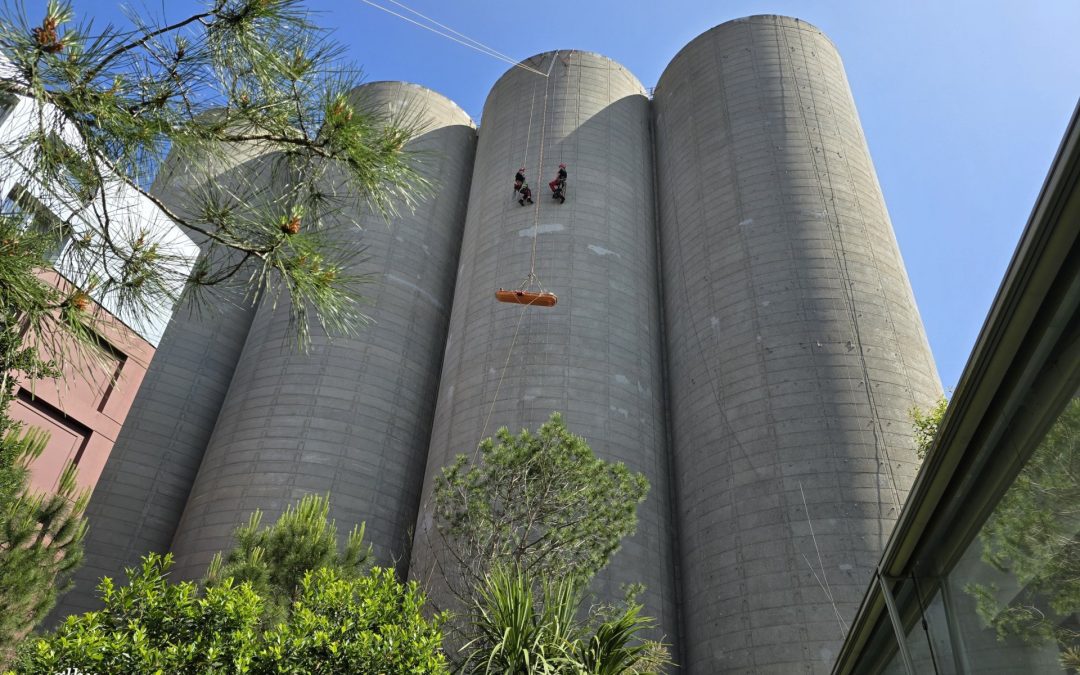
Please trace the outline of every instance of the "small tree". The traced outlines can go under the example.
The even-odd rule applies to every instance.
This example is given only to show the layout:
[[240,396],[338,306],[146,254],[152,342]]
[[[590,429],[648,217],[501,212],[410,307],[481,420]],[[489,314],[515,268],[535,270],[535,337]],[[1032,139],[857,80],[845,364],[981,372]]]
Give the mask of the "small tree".
[[371,564],[371,548],[363,543],[364,529],[362,524],[351,531],[340,551],[336,525],[329,517],[330,496],[307,495],[294,506],[289,506],[277,521],[269,527],[261,527],[262,511],[255,511],[246,524],[235,530],[236,545],[225,557],[219,552],[211,562],[205,581],[207,587],[214,587],[231,579],[233,583],[249,583],[255,592],[265,599],[266,618],[270,625],[282,619],[297,595],[308,572],[326,568],[333,569],[340,579],[349,580],[360,577]]
[[77,487],[75,466],[70,464],[63,471],[56,491],[50,494],[33,493],[27,485],[29,473],[26,466],[43,451],[48,439],[47,433],[31,428],[22,433],[10,429],[0,437],[0,456],[11,462],[6,470],[8,499],[0,503],[0,667],[10,659],[13,649],[52,608],[59,594],[68,588],[68,575],[82,559],[86,522],[83,515],[90,493]]
[[435,526],[450,558],[443,574],[452,592],[469,604],[497,564],[512,565],[528,575],[553,580],[571,577],[589,579],[605,566],[623,538],[636,531],[636,508],[645,498],[649,486],[643,474],[630,472],[622,463],[610,463],[596,457],[584,439],[568,432],[559,413],[554,413],[535,435],[526,429],[515,437],[505,428],[479,445],[479,461],[472,462],[463,454],[435,480],[434,495]]

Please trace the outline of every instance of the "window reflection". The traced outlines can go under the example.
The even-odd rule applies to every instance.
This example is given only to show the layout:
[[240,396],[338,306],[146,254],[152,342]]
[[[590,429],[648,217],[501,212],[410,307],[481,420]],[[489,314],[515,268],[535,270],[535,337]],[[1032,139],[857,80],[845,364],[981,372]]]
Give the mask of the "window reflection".
[[[1074,397],[1057,419],[949,576],[949,585],[973,672],[1074,672],[1080,668],[1080,480],[1080,399]],[[1007,664],[1020,670],[1002,670]]]
[[[970,544],[944,577],[899,580],[893,587],[897,603],[908,610],[903,617],[906,647],[915,673],[951,674],[1080,673],[1080,398],[1073,398],[1056,420]],[[891,651],[882,666],[865,671],[901,675],[907,672],[899,650]]]

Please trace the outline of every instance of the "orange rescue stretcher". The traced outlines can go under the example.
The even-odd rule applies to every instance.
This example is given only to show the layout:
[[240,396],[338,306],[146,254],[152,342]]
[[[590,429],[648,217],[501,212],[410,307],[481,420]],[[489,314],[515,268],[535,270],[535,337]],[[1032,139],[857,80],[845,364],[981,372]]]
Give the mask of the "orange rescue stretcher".
[[525,290],[509,290],[499,289],[496,293],[496,299],[500,302],[533,306],[552,307],[557,303],[557,296],[549,292],[537,292]]

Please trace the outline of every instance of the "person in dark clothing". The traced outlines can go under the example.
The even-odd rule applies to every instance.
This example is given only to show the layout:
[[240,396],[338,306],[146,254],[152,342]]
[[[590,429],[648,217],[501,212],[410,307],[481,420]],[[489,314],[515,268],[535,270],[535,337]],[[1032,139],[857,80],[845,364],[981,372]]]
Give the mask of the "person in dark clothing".
[[552,181],[549,184],[553,194],[553,198],[559,199],[561,204],[565,202],[565,192],[567,176],[566,165],[560,163],[557,177]]
[[525,169],[522,166],[517,172],[515,176],[514,187],[514,193],[517,194],[520,190],[524,182],[525,178],[524,173]]
[[520,188],[520,199],[518,200],[520,205],[524,206],[527,201],[531,205],[533,202],[531,195],[531,190],[527,183],[523,182]]

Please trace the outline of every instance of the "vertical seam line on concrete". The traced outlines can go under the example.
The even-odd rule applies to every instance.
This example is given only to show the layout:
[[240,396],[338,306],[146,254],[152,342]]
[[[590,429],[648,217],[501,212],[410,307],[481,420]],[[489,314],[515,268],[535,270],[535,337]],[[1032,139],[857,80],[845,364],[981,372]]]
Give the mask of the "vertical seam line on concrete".
[[663,410],[665,451],[667,476],[668,520],[671,529],[669,543],[672,564],[674,616],[676,630],[675,655],[680,664],[687,664],[685,640],[685,619],[683,615],[683,588],[681,546],[681,529],[677,495],[675,484],[677,466],[674,454],[673,431],[671,421],[671,402],[667,344],[666,313],[664,299],[665,289],[663,279],[663,253],[660,231],[660,194],[658,178],[655,117],[653,113],[654,101],[648,100],[651,161],[650,160],[653,191],[653,233],[655,245],[655,270],[659,332],[661,383],[661,399]]

